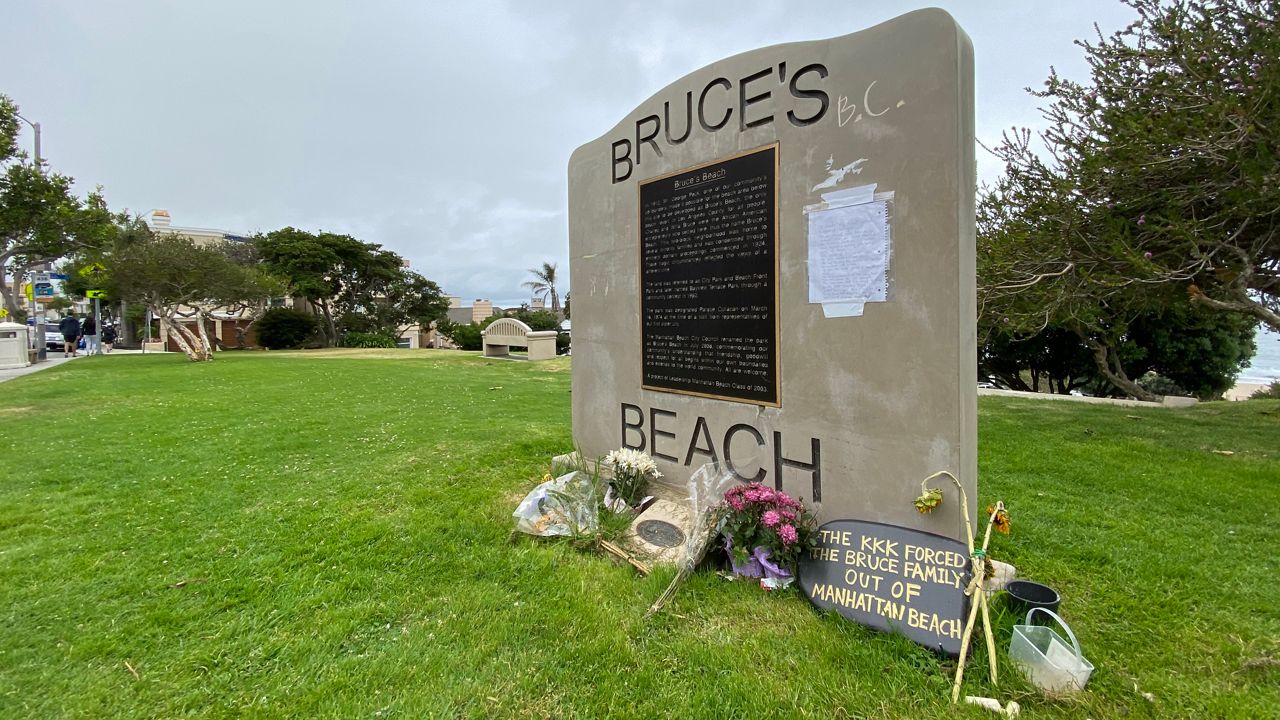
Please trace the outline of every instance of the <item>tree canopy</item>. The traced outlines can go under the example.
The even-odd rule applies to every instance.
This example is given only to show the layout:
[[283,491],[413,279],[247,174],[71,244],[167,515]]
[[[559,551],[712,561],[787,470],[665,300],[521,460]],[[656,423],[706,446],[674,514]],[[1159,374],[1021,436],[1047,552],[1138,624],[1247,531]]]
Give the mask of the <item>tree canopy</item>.
[[[213,346],[204,327],[217,308],[264,300],[281,292],[281,285],[260,266],[242,263],[237,257],[235,243],[198,244],[189,238],[171,234],[157,235],[136,226],[130,229],[137,234],[133,241],[116,248],[106,259],[107,283],[113,296],[133,302],[143,303],[170,333],[184,353],[193,361],[212,360]],[[187,327],[182,321],[195,318],[194,327]]]
[[256,247],[267,268],[286,281],[291,293],[306,299],[323,319],[321,327],[327,345],[336,345],[345,332],[382,332],[399,334],[415,323],[425,326],[446,313],[449,303],[437,284],[406,268],[400,256],[373,243],[365,243],[346,235],[324,232],[314,233],[289,227],[255,237]]
[[16,143],[19,129],[18,108],[8,97],[0,94],[0,297],[11,314],[20,315],[19,299],[9,283],[9,275],[19,278],[29,270],[100,243],[110,236],[113,219],[108,211],[100,190],[95,190],[82,200],[72,193],[73,178],[53,172],[47,172],[18,148]]
[[1207,309],[1240,314],[1280,330],[1280,71],[1276,2],[1252,0],[1194,1],[1163,4],[1157,0],[1126,0],[1139,19],[1114,34],[1079,43],[1091,68],[1090,80],[1078,83],[1053,74],[1038,93],[1049,128],[1035,138],[1025,130],[1008,132],[992,150],[1005,164],[1005,174],[979,197],[979,311],[1004,332],[1030,338],[1051,327],[1071,331],[1090,352],[1100,376],[1131,395],[1152,399],[1127,372],[1119,347],[1135,341],[1134,322],[1158,315],[1165,308],[1193,303]]

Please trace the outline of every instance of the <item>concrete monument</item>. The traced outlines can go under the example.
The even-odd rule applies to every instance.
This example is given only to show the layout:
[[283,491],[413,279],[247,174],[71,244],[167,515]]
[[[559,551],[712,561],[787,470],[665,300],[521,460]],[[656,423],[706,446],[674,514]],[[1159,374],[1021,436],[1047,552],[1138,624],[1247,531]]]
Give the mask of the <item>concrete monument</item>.
[[575,442],[584,453],[597,457],[619,447],[639,448],[654,457],[667,480],[680,484],[702,463],[721,461],[742,478],[776,486],[814,506],[821,519],[849,518],[902,525],[959,538],[956,514],[918,515],[912,505],[922,478],[941,469],[955,473],[975,499],[976,455],[973,60],[969,39],[944,10],[913,12],[867,30],[828,40],[780,45],[741,54],[693,72],[650,97],[603,136],[576,149],[569,164],[569,222],[574,315],[573,418]]

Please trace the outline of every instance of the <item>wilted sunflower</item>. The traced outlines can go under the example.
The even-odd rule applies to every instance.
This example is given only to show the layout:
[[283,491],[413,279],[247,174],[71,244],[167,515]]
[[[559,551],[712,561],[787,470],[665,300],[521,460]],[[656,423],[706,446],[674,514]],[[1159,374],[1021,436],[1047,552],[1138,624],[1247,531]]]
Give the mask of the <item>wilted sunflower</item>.
[[1010,518],[1008,513],[1003,506],[998,508],[992,504],[987,507],[987,512],[989,516],[995,513],[991,521],[996,530],[1003,534],[1009,534],[1010,530]]
[[942,503],[943,496],[942,491],[937,488],[931,488],[914,500],[914,504],[919,513],[925,514],[931,512]]

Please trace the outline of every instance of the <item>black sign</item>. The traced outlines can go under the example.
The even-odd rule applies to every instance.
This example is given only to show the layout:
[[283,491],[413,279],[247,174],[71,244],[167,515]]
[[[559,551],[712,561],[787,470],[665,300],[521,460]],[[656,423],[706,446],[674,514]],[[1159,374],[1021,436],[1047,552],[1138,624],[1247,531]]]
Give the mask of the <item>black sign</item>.
[[799,562],[799,580],[804,592],[818,609],[834,611],[854,621],[881,631],[899,632],[915,642],[948,655],[958,655],[969,602],[964,593],[971,575],[966,543],[942,536],[881,523],[852,520],[836,520],[820,526],[817,546]]
[[777,406],[777,252],[776,209],[777,145],[647,181],[639,186],[643,387],[654,389]]

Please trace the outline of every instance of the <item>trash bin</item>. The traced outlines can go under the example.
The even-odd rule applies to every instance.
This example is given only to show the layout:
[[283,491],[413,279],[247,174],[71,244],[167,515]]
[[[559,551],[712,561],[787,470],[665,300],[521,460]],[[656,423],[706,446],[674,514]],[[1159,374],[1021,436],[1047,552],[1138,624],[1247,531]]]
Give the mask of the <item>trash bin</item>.
[[28,329],[25,325],[9,322],[2,322],[0,326],[0,369],[9,369],[24,368],[30,365],[28,350]]

